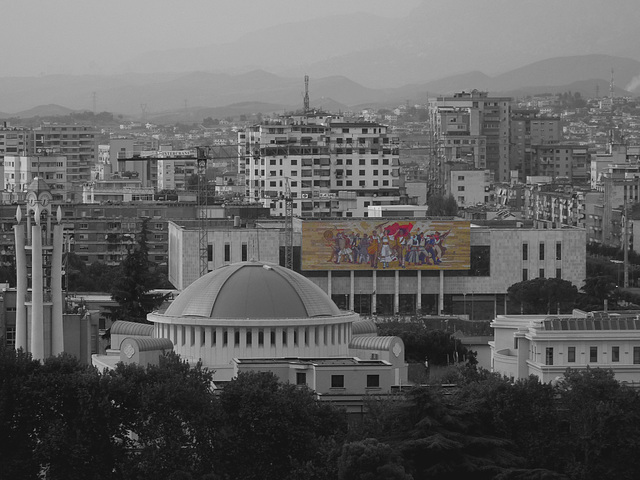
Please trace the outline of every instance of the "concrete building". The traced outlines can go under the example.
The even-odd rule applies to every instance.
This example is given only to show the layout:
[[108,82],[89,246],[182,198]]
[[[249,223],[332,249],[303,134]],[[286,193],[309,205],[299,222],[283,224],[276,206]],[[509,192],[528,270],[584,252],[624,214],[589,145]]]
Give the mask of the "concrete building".
[[617,380],[635,384],[640,383],[640,320],[637,312],[594,312],[588,313],[576,311],[571,315],[543,316],[498,315],[491,324],[494,330],[494,341],[490,342],[491,350],[492,371],[508,377],[514,380],[527,378],[531,375],[537,376],[542,382],[547,383],[561,377],[566,369],[604,368],[613,370]]
[[12,194],[16,200],[25,198],[22,194],[25,194],[29,186],[36,177],[44,179],[51,190],[53,200],[56,202],[64,202],[68,199],[67,180],[67,157],[55,155],[31,156],[18,156],[6,155],[4,159],[4,189]]
[[[509,142],[511,106],[512,99],[508,97],[490,97],[487,93],[474,90],[470,92],[463,92],[448,96],[439,97],[429,100],[430,116],[434,130],[437,160],[442,168],[445,162],[468,159],[475,168],[491,170],[496,182],[508,182],[510,178]],[[444,180],[441,172],[440,182],[443,186]]]
[[70,124],[54,124],[47,123],[33,129],[34,142],[33,146],[36,156],[41,150],[48,153],[67,157],[67,186],[68,194],[73,200],[76,196],[80,198],[83,184],[91,179],[91,169],[98,159],[98,145],[96,139],[98,133],[93,126]]
[[23,156],[28,154],[33,151],[32,147],[33,143],[33,135],[30,129],[23,127],[13,127],[7,122],[3,122],[2,126],[0,126],[0,161],[5,155],[18,156]]
[[361,403],[363,394],[390,394],[393,386],[407,384],[407,365],[404,361],[404,344],[398,337],[379,337],[369,328],[358,328],[363,331],[359,336],[353,333],[360,316],[351,311],[341,311],[319,287],[296,272],[274,264],[262,262],[240,262],[220,268],[203,276],[183,291],[164,312],[153,312],[147,316],[152,326],[116,322],[112,328],[112,355],[95,355],[93,361],[97,367],[110,367],[120,360],[130,362],[152,350],[156,350],[156,363],[159,352],[170,347],[190,362],[202,361],[204,366],[214,371],[214,382],[230,381],[240,371],[272,371],[284,380],[293,380],[296,384],[307,385],[322,395],[358,395]]
[[278,122],[253,126],[238,134],[238,172],[245,177],[246,198],[261,202],[270,208],[273,215],[283,216],[285,212],[284,194],[288,183],[293,200],[293,214],[302,217],[355,217],[364,216],[368,205],[399,204],[401,193],[398,138],[390,134],[387,126],[368,122],[347,123],[340,117],[309,115],[295,115],[281,118]]
[[[329,266],[325,269],[300,272],[326,292],[339,307],[366,315],[414,314],[418,311],[435,313],[468,314],[474,319],[489,319],[508,311],[506,290],[513,284],[538,277],[559,277],[581,287],[586,277],[586,237],[584,229],[575,227],[556,229],[536,229],[525,222],[479,222],[473,221],[470,231],[470,270],[385,270],[381,269],[335,270]],[[185,243],[190,236],[192,244],[196,241],[198,233],[195,227],[182,227],[183,231],[171,237],[169,268],[172,283],[179,289],[187,287],[197,276],[197,250]],[[207,230],[208,242],[212,242],[210,249],[225,249],[219,254],[233,261],[241,255],[243,242],[249,242],[248,238],[259,234],[252,231],[233,233],[240,240],[244,235],[246,240],[232,241],[225,228],[212,227]],[[260,259],[277,258],[278,253],[285,244],[283,230],[280,237],[274,234],[268,242],[257,242],[260,246]],[[294,238],[294,246],[304,239],[298,232]],[[294,249],[294,265],[298,265],[300,254]],[[325,220],[328,229],[332,228],[332,220]]]
[[510,169],[518,171],[519,182],[524,182],[527,176],[537,175],[532,150],[534,145],[556,144],[562,140],[562,129],[560,117],[553,117],[541,116],[539,109],[512,109],[511,114],[510,137]]
[[555,144],[532,144],[530,147],[531,169],[531,175],[547,176],[555,180],[561,179],[566,180],[572,183],[586,183],[589,181],[590,169],[590,159],[591,155],[587,146],[563,143]]
[[450,169],[447,177],[445,187],[445,195],[451,195],[456,200],[458,207],[463,208],[479,204],[488,204],[491,198],[491,188],[492,184],[491,172],[488,170],[478,170],[460,167]]

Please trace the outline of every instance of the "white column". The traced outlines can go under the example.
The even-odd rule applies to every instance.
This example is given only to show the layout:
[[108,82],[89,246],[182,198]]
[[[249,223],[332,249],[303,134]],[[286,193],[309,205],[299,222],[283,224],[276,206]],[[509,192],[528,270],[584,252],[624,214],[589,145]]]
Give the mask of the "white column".
[[441,315],[444,309],[444,270],[440,270],[439,285],[439,289],[438,314]]
[[416,309],[421,312],[422,308],[421,296],[422,288],[422,277],[421,270],[418,270],[417,275],[417,298]]
[[394,314],[398,314],[399,312],[399,270],[396,270],[395,272],[394,299]]
[[349,309],[350,311],[354,311],[355,303],[354,295],[355,289],[355,277],[354,272],[355,271],[351,270],[350,275],[350,292],[349,305]]
[[377,296],[377,273],[374,269],[372,278],[373,290],[371,300],[371,310],[372,314],[376,314]]
[[327,273],[328,273],[327,282],[327,293],[330,298],[332,295],[332,273],[330,269]]
[[52,355],[58,355],[64,351],[63,311],[62,282],[62,254],[63,232],[62,224],[53,226],[53,250],[51,262],[51,283],[52,305]]
[[16,301],[16,341],[15,346],[16,350],[22,348],[25,352],[29,350],[28,344],[27,323],[27,319],[25,302],[27,291],[27,273],[25,243],[25,233],[23,225],[19,224],[14,226],[16,264],[16,291],[17,298]]
[[43,283],[42,230],[39,225],[32,226],[32,308],[31,331],[31,352],[34,359],[44,359],[45,354],[44,343],[44,319],[43,296]]

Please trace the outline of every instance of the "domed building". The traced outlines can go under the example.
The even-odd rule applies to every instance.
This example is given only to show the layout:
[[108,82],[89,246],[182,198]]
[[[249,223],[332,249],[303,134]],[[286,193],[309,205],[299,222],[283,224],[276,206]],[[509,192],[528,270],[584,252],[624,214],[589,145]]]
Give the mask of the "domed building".
[[[224,266],[201,277],[181,292],[165,311],[149,313],[147,318],[153,325],[143,326],[126,322],[115,322],[111,331],[112,351],[120,356],[112,358],[127,362],[144,360],[149,364],[155,350],[157,354],[167,351],[167,340],[182,358],[192,362],[202,361],[204,366],[214,371],[214,382],[230,381],[240,370],[271,370],[285,381],[304,383],[316,390],[323,384],[325,390],[338,389],[355,394],[364,393],[367,387],[389,392],[392,385],[407,384],[407,366],[404,360],[404,344],[399,337],[378,337],[375,323],[364,321],[354,312],[340,310],[322,289],[304,276],[276,264],[251,261]],[[110,366],[104,358],[96,356],[93,363],[99,366]],[[352,387],[344,386],[345,380],[335,378],[346,374]]]
[[352,324],[359,319],[359,314],[341,311],[319,287],[298,273],[278,265],[259,262],[243,262],[226,266],[206,274],[184,290],[163,313],[150,313],[147,319],[155,324],[153,337],[166,338],[173,342],[175,352],[183,358],[195,361],[201,359],[204,365],[216,370],[215,377],[220,380],[233,378],[233,358],[262,357],[323,357],[348,356]]

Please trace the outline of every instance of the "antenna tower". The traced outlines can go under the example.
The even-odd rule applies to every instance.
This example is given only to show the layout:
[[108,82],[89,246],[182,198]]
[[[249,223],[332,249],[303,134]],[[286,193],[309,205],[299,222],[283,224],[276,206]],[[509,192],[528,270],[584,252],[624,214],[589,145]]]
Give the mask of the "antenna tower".
[[310,111],[309,90],[309,76],[307,75],[306,74],[304,78],[305,84],[304,106],[304,112],[307,113]]

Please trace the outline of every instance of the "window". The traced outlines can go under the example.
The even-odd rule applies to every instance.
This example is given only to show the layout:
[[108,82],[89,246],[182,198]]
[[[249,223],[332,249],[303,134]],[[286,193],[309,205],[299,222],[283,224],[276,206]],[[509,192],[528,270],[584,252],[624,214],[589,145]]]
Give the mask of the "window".
[[524,268],[522,272],[522,281],[527,281],[528,279],[528,269]]
[[7,326],[6,329],[6,344],[5,342],[6,347],[11,348],[15,348],[16,334],[15,326]]
[[633,349],[633,364],[640,364],[640,347],[634,346]]
[[620,360],[620,351],[619,346],[612,346],[611,349],[611,361],[614,362],[619,362]]
[[545,356],[545,364],[548,365],[553,365],[553,347],[546,347]]
[[380,386],[379,379],[379,375],[367,375],[367,388],[377,388]]
[[361,159],[363,158],[359,159],[359,165],[366,165],[366,163],[365,159]]
[[79,227],[81,229],[88,229],[88,224],[86,223],[81,223]]
[[590,357],[589,361],[592,362],[597,362],[598,360],[598,348],[595,346],[591,346],[590,349]]
[[576,347],[568,347],[568,352],[567,361],[570,363],[574,363],[575,361]]
[[224,260],[225,262],[229,262],[230,260],[230,244],[226,243],[224,247]]
[[524,261],[528,261],[528,245],[527,243],[523,243],[522,248],[522,260]]
[[458,186],[457,189],[459,191],[465,191],[465,186]]
[[344,388],[344,375],[331,375],[331,388]]
[[544,268],[540,268],[542,269],[539,269],[539,278],[545,278],[545,272]]
[[465,177],[462,175],[461,177],[459,174],[458,179],[458,181],[464,181]]
[[557,242],[556,245],[556,260],[561,260],[562,258],[562,246],[561,242]]
[[242,261],[247,261],[247,245],[248,244],[244,243],[242,245]]
[[296,375],[296,385],[306,385],[306,372],[297,372]]
[[539,260],[541,260],[541,261],[545,259],[545,247],[544,243],[541,242],[539,245]]
[[556,277],[557,279],[561,279],[562,277],[562,270],[559,268],[557,268],[556,271]]

